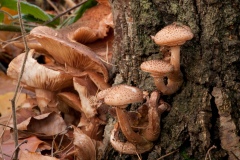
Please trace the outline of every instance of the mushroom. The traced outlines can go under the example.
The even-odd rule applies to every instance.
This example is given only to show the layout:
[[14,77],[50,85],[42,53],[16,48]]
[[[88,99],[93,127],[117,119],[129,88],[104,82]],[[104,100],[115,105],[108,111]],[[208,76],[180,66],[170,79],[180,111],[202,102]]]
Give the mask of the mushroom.
[[83,71],[94,71],[100,73],[104,76],[105,82],[109,81],[108,80],[108,71],[106,67],[104,65],[101,60],[91,49],[84,45],[76,42],[70,41],[64,34],[60,32],[44,26],[40,26],[33,29],[30,34],[37,39],[37,40],[42,46],[57,62],[66,66],[69,68],[74,68]]
[[160,46],[168,46],[170,47],[171,57],[170,63],[174,66],[174,71],[180,71],[180,46],[182,45],[188,40],[192,39],[194,35],[193,34],[190,28],[191,27],[189,27],[178,22],[175,22],[165,27],[161,30],[154,36],[151,36],[152,38],[155,42],[157,44]]
[[[174,69],[173,65],[169,64],[169,63],[162,60],[148,60],[150,61],[143,62],[140,67],[144,72],[149,72],[154,79],[154,82],[159,91],[160,91],[165,95],[169,95],[174,93],[178,90],[182,83],[182,76],[176,73],[177,75],[172,74],[174,70]],[[167,84],[165,84],[164,77],[167,77]]]
[[[21,82],[31,87],[35,88],[36,97],[41,111],[45,110],[47,106],[49,107],[53,106],[56,107],[57,102],[55,98],[55,93],[63,88],[67,87],[72,85],[72,76],[63,72],[64,71],[54,70],[50,69],[45,66],[41,64],[39,64],[37,60],[33,58],[34,56],[34,50],[30,50],[29,55],[28,53],[27,61],[25,66],[25,70],[22,76]],[[11,77],[12,78],[17,79],[20,73],[20,66],[21,66],[24,59],[25,53],[23,53],[18,56],[12,60],[7,71],[7,75]]]
[[119,137],[119,133],[120,129],[119,126],[119,122],[114,125],[114,129],[111,131],[110,140],[111,145],[112,143],[113,148],[120,152],[120,153],[129,154],[141,154],[148,151],[152,149],[153,145],[153,143],[147,143],[143,145],[134,145],[134,144],[127,141],[128,142],[121,142]]
[[[148,123],[147,127],[143,130],[142,135],[143,137],[149,141],[154,141],[159,137],[160,131],[160,119],[161,119],[160,115],[162,112],[159,115],[158,110],[160,95],[157,91],[153,91],[155,92],[152,92],[150,97],[147,102],[148,110]],[[160,105],[164,112],[165,108],[165,105]]]
[[131,126],[128,115],[125,111],[124,108],[126,108],[128,104],[135,103],[143,101],[143,91],[135,87],[130,86],[126,85],[118,85],[110,88],[106,90],[101,91],[97,97],[104,100],[104,103],[115,107],[118,121],[120,126],[121,130],[128,141],[133,144],[143,146],[141,145],[145,145],[150,142],[148,141],[137,133],[134,132]]

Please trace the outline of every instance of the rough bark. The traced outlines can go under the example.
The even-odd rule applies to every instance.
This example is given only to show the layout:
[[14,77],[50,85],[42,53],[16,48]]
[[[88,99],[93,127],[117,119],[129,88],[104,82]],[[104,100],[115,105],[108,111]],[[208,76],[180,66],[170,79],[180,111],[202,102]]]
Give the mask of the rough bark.
[[[162,117],[161,132],[159,139],[155,142],[155,146],[153,150],[142,155],[142,159],[156,159],[173,151],[176,151],[164,159],[204,159],[209,148],[214,145],[218,147],[210,152],[211,157],[217,159],[225,158],[232,159],[240,159],[239,150],[240,110],[240,52],[240,1],[236,0],[222,1],[214,0],[124,0],[111,0],[112,5],[115,25],[115,37],[113,62],[116,66],[112,72],[112,77],[115,84],[123,83],[135,86],[148,91],[152,91],[156,89],[154,85],[153,80],[149,75],[141,71],[139,67],[142,62],[151,59],[158,59],[162,56],[158,48],[151,39],[149,35],[155,35],[158,30],[171,23],[177,21],[189,26],[194,31],[194,39],[184,44],[181,48],[181,70],[184,75],[184,83],[180,90],[174,95],[163,97],[165,101],[169,102],[172,106],[171,111]],[[120,155],[112,149],[107,154],[108,159],[114,158],[121,159],[137,159],[137,156],[125,155]]]

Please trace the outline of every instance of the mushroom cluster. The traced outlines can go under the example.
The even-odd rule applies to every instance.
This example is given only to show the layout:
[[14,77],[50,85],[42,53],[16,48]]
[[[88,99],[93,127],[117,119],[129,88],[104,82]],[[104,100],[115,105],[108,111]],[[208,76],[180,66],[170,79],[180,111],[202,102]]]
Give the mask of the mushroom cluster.
[[[122,84],[123,85],[117,85],[102,91],[98,93],[97,98],[107,105],[114,107],[116,112],[118,122],[115,124],[110,137],[110,141],[113,147],[118,151],[125,154],[140,154],[145,152],[151,150],[153,146],[153,142],[159,137],[160,131],[160,116],[164,111],[169,109],[169,105],[160,101],[160,93],[156,91],[151,93],[150,97],[146,97],[146,102],[141,106],[140,106],[136,112],[127,112],[125,108],[130,104],[135,103],[144,102],[144,96],[143,91],[138,88]],[[119,132],[121,131],[127,140],[126,142],[122,141],[119,137]]]
[[[194,35],[189,27],[184,25],[180,23],[175,22],[165,27],[161,30],[154,36],[152,36],[152,38],[156,44],[160,46],[160,47],[164,47],[164,49],[162,49],[164,55],[166,55],[170,54],[170,62],[166,56],[163,60],[153,60],[147,61],[142,63],[140,67],[144,72],[147,72],[151,74],[151,75],[154,79],[155,84],[159,91],[160,91],[165,95],[170,95],[176,92],[180,87],[182,85],[183,79],[182,73],[180,69],[180,46],[182,45],[188,40],[192,39]],[[164,78],[167,77],[167,83],[165,83]]]

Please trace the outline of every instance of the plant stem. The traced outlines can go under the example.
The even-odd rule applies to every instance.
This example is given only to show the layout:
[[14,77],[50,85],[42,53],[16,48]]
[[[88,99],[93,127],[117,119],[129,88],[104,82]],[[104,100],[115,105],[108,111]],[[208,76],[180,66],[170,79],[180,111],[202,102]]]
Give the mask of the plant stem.
[[[16,32],[20,32],[21,30],[22,29],[18,26],[14,25],[5,25],[1,24],[0,27],[0,31],[7,31]],[[31,28],[25,28],[25,31],[30,32],[31,30]]]
[[16,108],[15,103],[16,105],[16,99],[20,85],[20,83],[24,70],[25,65],[27,58],[29,50],[25,36],[26,33],[24,29],[24,24],[23,26],[21,11],[20,0],[17,1],[17,6],[19,18],[19,20],[22,36],[23,34],[23,40],[25,48],[25,52],[26,52],[23,63],[21,69],[20,75],[19,75],[16,88],[14,94],[13,99],[11,101],[12,107],[13,123],[14,138],[16,150],[14,155],[14,159],[17,160],[18,158],[19,149],[18,146],[18,134],[17,125],[16,112]]

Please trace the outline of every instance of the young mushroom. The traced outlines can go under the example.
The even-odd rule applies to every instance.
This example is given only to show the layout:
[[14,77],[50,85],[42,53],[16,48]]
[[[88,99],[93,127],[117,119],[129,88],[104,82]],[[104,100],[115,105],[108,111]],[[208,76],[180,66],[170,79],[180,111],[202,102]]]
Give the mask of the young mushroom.
[[155,42],[157,44],[160,46],[166,46],[170,47],[170,52],[171,56],[170,60],[170,64],[173,65],[173,71],[172,73],[168,75],[168,78],[174,82],[177,86],[177,87],[173,89],[170,93],[166,93],[168,94],[172,94],[176,92],[181,85],[183,81],[182,74],[180,70],[180,46],[182,45],[188,40],[192,39],[194,35],[189,27],[184,25],[183,24],[174,22],[174,23],[171,24],[165,27],[161,30],[154,36],[152,36],[152,38]]
[[170,62],[174,67],[174,71],[180,71],[180,46],[184,44],[187,40],[191,40],[193,37],[194,36],[190,28],[191,27],[189,27],[178,22],[175,22],[165,27],[156,34],[155,36],[151,36],[157,45],[162,46],[169,46],[170,48],[171,58]]
[[[172,73],[174,70],[174,66],[162,60],[148,60],[150,61],[143,62],[140,67],[144,72],[149,72],[154,79],[154,82],[159,91],[160,91],[165,95],[169,95],[174,93],[178,90],[182,83],[182,76],[173,76]],[[165,84],[164,77],[167,77],[167,84]]]

